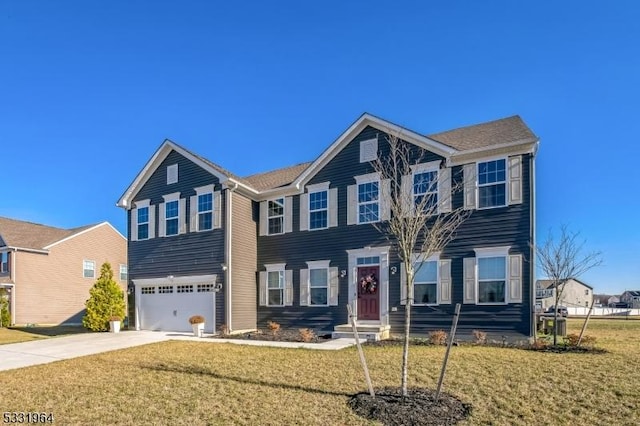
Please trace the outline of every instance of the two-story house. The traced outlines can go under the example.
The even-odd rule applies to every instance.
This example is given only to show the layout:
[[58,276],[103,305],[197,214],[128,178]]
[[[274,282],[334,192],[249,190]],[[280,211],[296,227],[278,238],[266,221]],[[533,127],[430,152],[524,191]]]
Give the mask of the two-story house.
[[[346,304],[352,304],[359,325],[372,327],[382,335],[401,331],[404,313],[403,272],[392,244],[372,224],[389,219],[391,212],[385,198],[389,184],[377,174],[370,162],[388,152],[387,134],[394,134],[426,153],[406,177],[406,189],[416,197],[440,197],[451,201],[442,205],[441,215],[461,206],[472,213],[457,231],[455,239],[441,252],[426,260],[415,282],[412,331],[418,333],[449,327],[455,303],[463,303],[459,328],[528,336],[532,333],[533,279],[534,170],[538,139],[518,116],[425,136],[369,114],[364,114],[340,135],[315,161],[242,178],[167,139],[157,150],[117,203],[127,211],[129,227],[129,276],[135,298],[131,313],[139,329],[189,330],[188,317],[196,313],[206,316],[209,333],[223,324],[233,332],[256,329],[273,320],[285,327],[310,327],[319,332],[335,330],[348,322]],[[432,179],[438,186],[419,184]],[[464,189],[451,194],[459,182]],[[366,289],[361,284],[365,278],[369,280]]]
[[[560,284],[562,291],[559,303],[560,306],[571,307],[590,307],[594,299],[593,287],[576,278],[571,278]],[[536,281],[536,299],[540,307],[545,310],[554,305],[557,290],[553,280],[544,279]]]
[[81,324],[85,309],[85,302],[89,297],[89,291],[99,276],[101,264],[107,261],[112,265],[115,279],[125,291],[127,280],[126,238],[107,222],[70,229],[64,229],[8,218],[0,217],[0,286],[9,297],[11,317],[11,324],[22,325],[28,324],[51,325],[65,324],[72,325]]

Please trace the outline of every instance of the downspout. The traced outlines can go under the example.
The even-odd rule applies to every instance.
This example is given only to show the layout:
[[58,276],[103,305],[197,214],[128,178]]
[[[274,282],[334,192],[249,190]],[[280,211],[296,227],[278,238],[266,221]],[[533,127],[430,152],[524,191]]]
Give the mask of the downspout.
[[536,308],[535,304],[536,296],[536,275],[536,232],[536,192],[535,161],[536,149],[531,155],[530,164],[530,190],[532,195],[531,198],[531,214],[530,212],[531,231],[530,240],[532,245],[531,254],[530,273],[531,281],[530,288],[531,310],[530,323],[531,321],[531,336],[535,338],[537,330],[536,329]]
[[225,260],[226,270],[223,271],[225,283],[225,321],[229,332],[233,331],[232,318],[232,235],[232,199],[233,193],[238,187],[237,181],[234,186],[226,189],[225,208]]
[[14,247],[11,258],[11,262],[10,279],[13,283],[11,287],[11,318],[10,322],[12,325],[16,325],[16,301],[15,303],[16,297],[16,265],[17,251]]

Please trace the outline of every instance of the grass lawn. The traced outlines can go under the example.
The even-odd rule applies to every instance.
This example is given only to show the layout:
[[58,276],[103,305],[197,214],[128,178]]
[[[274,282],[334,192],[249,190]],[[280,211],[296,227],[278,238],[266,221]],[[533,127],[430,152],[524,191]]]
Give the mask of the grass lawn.
[[[285,349],[172,341],[0,373],[2,411],[32,411],[53,413],[57,424],[292,424],[345,425],[372,424],[352,414],[346,404],[349,394],[367,390],[355,347],[336,352]],[[452,349],[444,390],[473,405],[472,415],[466,425],[561,425],[640,424],[640,321],[592,320],[587,334],[597,337],[597,345],[609,350],[608,354],[546,353],[478,346],[460,346]],[[401,356],[400,347],[365,347],[374,387],[398,386]],[[416,346],[411,349],[410,385],[435,388],[445,347]],[[579,331],[579,320],[569,319],[570,332]]]
[[88,331],[82,327],[76,326],[52,326],[46,327],[42,327],[22,327],[0,328],[0,344],[16,343],[21,342],[34,340],[42,338],[61,336],[70,334],[83,333]]

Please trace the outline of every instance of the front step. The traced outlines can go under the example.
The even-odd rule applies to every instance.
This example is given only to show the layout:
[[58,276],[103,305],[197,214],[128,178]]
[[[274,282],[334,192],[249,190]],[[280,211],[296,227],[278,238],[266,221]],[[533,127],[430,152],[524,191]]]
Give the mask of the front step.
[[[356,326],[358,338],[362,340],[379,341],[379,340],[388,339],[390,334],[390,325],[363,325],[361,324]],[[343,338],[354,338],[353,327],[349,324],[342,324],[334,327],[334,331],[332,334],[332,339]]]

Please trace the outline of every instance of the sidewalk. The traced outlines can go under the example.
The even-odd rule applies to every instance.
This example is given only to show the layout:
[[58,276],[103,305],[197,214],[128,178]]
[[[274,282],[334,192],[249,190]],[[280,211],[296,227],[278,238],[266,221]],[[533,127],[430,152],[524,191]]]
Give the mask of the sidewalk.
[[209,335],[202,338],[194,337],[190,333],[172,332],[136,331],[124,331],[119,333],[86,333],[67,336],[43,339],[26,342],[0,345],[0,371],[15,369],[100,353],[170,340],[178,340],[195,341],[203,343],[220,343],[287,348],[299,348],[319,350],[339,350],[355,344],[355,340],[342,338],[320,343],[280,342],[233,339],[216,339]]

